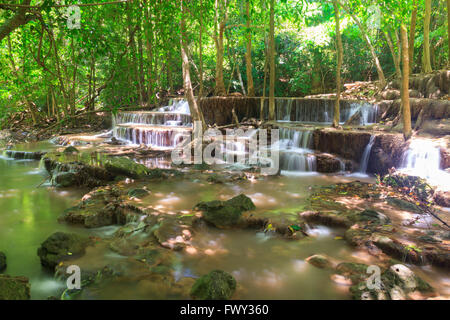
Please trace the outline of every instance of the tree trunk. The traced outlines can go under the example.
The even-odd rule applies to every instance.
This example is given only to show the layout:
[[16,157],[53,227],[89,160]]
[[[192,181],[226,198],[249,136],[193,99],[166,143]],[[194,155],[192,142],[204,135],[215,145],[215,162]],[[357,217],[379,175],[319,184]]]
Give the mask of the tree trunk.
[[247,37],[246,52],[245,56],[246,62],[247,87],[248,95],[249,97],[253,97],[255,96],[255,92],[253,79],[252,72],[252,62],[251,49],[252,45],[251,34],[251,29],[250,6],[250,0],[246,0],[246,19]]
[[415,33],[416,26],[418,7],[417,0],[414,0],[413,7],[413,11],[411,17],[410,33],[409,38],[409,62],[410,74],[414,73],[413,72],[414,66],[414,53]]
[[407,140],[412,136],[411,119],[410,105],[409,94],[409,61],[408,38],[406,26],[402,23],[401,28],[402,56],[403,64],[402,86],[401,95],[401,99],[403,118],[403,132],[405,140]]
[[275,120],[275,48],[274,25],[274,7],[275,3],[274,0],[270,0],[270,20],[269,43],[269,51],[270,73],[269,98],[269,121]]
[[203,95],[204,88],[203,77],[203,54],[202,49],[203,51],[202,45],[203,25],[203,0],[200,0],[200,22],[199,43],[199,93],[198,95],[199,99],[204,96]]
[[396,76],[400,79],[402,74],[401,73],[400,61],[399,60],[396,52],[390,35],[388,31],[384,32],[385,37],[392,56],[396,72]]
[[430,31],[431,9],[431,0],[425,0],[425,9],[424,26],[424,30],[423,34],[424,38],[423,51],[423,72],[428,73],[432,72],[431,62],[430,49]]
[[343,49],[341,36],[340,31],[340,26],[339,7],[337,1],[338,0],[334,0],[333,2],[335,14],[336,26],[335,25],[336,33],[336,40],[337,58],[336,81],[336,97],[334,109],[334,113],[333,122],[332,126],[336,128],[339,127],[340,113],[340,106],[341,84],[341,72],[343,56]]
[[447,0],[447,11],[448,29],[448,61],[448,65],[450,68],[450,0]]
[[[216,49],[216,72],[215,79],[216,83],[215,90],[215,95],[222,96],[226,95],[226,91],[224,82],[223,77],[223,70],[224,48],[224,34],[227,18],[227,0],[215,0],[215,6],[214,37],[214,41]],[[221,11],[225,11],[222,18]],[[218,21],[221,17],[220,22]]]
[[[12,32],[23,25],[27,24],[27,23],[35,18],[34,16],[29,14],[29,12],[27,8],[19,8],[15,14],[9,19],[4,22],[0,27],[0,42],[7,36]],[[31,1],[32,0],[25,0],[21,3],[24,5],[29,5]],[[0,5],[0,9],[7,9],[7,7],[3,8]]]
[[383,88],[386,86],[386,79],[380,62],[377,55],[374,47],[371,42],[367,32],[365,28],[356,16],[347,6],[342,3],[342,1],[338,1],[338,3],[352,18],[357,25],[360,30],[367,45],[368,46],[376,67],[378,76],[380,83],[380,87]]
[[147,59],[148,63],[147,64],[147,106],[149,107],[153,101],[154,92],[153,87],[153,71],[152,73],[153,67],[153,30],[152,13],[150,5],[151,4],[146,2],[151,0],[144,0],[144,14],[145,22],[144,26],[146,39]]
[[190,75],[190,66],[188,57],[187,52],[187,37],[185,29],[185,16],[186,12],[184,0],[181,0],[181,12],[180,29],[181,33],[180,42],[182,63],[183,83],[185,94],[185,96],[188,101],[190,111],[194,125],[198,121],[202,121],[202,129],[205,130],[206,126],[202,113],[199,107],[195,98],[192,86]]

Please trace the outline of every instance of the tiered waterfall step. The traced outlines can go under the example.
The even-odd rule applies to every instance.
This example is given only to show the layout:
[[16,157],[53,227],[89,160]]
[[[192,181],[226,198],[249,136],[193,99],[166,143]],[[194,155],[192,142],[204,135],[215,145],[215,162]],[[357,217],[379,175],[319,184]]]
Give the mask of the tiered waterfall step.
[[171,112],[149,111],[135,111],[131,112],[121,112],[116,115],[114,119],[117,125],[122,124],[136,124],[159,125],[184,126],[191,126],[191,115],[184,113]]
[[138,145],[143,144],[154,147],[173,148],[179,143],[183,141],[184,138],[191,135],[192,128],[184,126],[151,125],[141,124],[116,124],[114,131],[114,136],[119,139],[125,140],[133,144],[137,144]]

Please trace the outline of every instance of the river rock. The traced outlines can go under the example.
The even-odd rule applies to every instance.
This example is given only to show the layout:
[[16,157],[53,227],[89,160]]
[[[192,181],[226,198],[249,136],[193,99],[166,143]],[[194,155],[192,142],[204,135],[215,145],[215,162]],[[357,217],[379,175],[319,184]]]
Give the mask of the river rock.
[[196,205],[195,209],[203,211],[203,219],[219,228],[224,228],[234,226],[240,222],[241,218],[242,212],[252,210],[256,208],[251,199],[244,195],[245,194],[241,194],[231,199],[226,201],[221,201],[217,200],[206,202],[201,202]]
[[0,275],[0,300],[30,300],[30,286],[29,279],[25,277],[14,277],[7,275]]
[[131,197],[137,198],[139,199],[143,198],[149,194],[149,191],[146,190],[141,188],[134,188],[128,191],[128,196]]
[[127,157],[111,157],[104,161],[104,165],[105,169],[113,174],[118,175],[124,175],[133,178],[142,178],[148,174],[149,170],[145,165],[139,164]]
[[84,255],[86,247],[93,244],[92,240],[86,237],[71,233],[57,232],[53,234],[43,242],[37,252],[37,253],[40,258],[42,266],[54,270],[55,268],[60,262]]
[[5,269],[6,271],[7,265],[6,255],[2,252],[0,252],[0,273],[2,273]]
[[318,268],[326,269],[330,269],[334,268],[334,264],[329,257],[320,254],[316,254],[307,258],[305,261]]
[[434,295],[434,289],[427,283],[406,266],[401,264],[392,265],[392,266],[381,274],[379,287],[374,286],[368,289],[368,284],[365,280],[350,288],[354,299],[363,300],[383,300],[387,299],[398,300],[404,300],[409,298],[408,294],[412,294],[418,292],[424,295]]
[[341,169],[345,169],[345,166],[342,161],[337,158],[336,157],[329,154],[320,154],[316,155],[316,163],[317,169],[316,167],[317,172],[324,173],[332,173],[341,171]]
[[417,213],[422,213],[422,210],[416,205],[415,204],[405,200],[399,198],[391,197],[387,197],[386,199],[387,203],[402,210]]
[[63,152],[66,154],[77,153],[79,153],[78,149],[72,146],[69,146],[65,148]]
[[210,272],[210,273],[199,278],[193,285],[190,293],[193,298],[201,300],[227,300],[231,298],[234,293],[236,289],[236,281],[233,276],[223,271],[219,270],[215,270]]
[[358,221],[363,222],[367,222],[379,224],[383,225],[386,224],[390,223],[390,219],[385,215],[376,211],[368,209],[365,210],[357,214],[357,217]]
[[83,198],[76,206],[66,209],[59,218],[59,221],[63,221],[72,224],[80,224],[87,228],[94,228],[118,224],[123,225],[135,219],[144,213],[139,208],[127,203],[122,199],[120,191],[112,186],[96,188],[83,197]]
[[442,191],[437,191],[434,195],[434,200],[436,203],[437,204],[444,207],[450,207],[450,192]]
[[52,184],[56,186],[57,187],[61,187],[63,188],[77,185],[77,178],[76,173],[72,172],[59,172],[52,177]]

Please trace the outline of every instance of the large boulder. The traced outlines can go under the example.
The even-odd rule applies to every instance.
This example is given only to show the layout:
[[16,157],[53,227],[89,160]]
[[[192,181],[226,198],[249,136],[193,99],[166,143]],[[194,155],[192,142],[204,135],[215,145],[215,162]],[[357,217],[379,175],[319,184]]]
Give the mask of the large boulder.
[[0,275],[0,300],[30,300],[30,288],[29,279],[25,277],[14,277],[7,275]]
[[71,233],[56,232],[43,242],[37,252],[37,253],[40,258],[42,266],[54,270],[55,268],[60,262],[85,255],[85,251],[88,246],[93,244],[92,240],[86,237]]
[[305,261],[314,266],[318,268],[326,269],[330,269],[334,268],[334,262],[328,257],[324,255],[319,254],[315,254],[315,255],[308,257]]
[[111,157],[104,161],[104,166],[106,170],[113,174],[118,175],[124,175],[133,178],[141,178],[145,176],[149,173],[149,169],[145,166],[137,163],[131,159],[127,157]]
[[6,255],[2,252],[0,252],[0,273],[2,273],[5,269],[6,271],[7,265]]
[[319,154],[317,155],[316,156],[316,166],[317,172],[324,173],[331,173],[338,172],[342,170],[345,170],[345,163],[336,157],[329,154]]
[[227,300],[231,298],[235,291],[236,287],[236,281],[233,276],[223,271],[219,270],[214,270],[208,274],[201,277],[195,282],[191,290],[191,296],[196,299],[205,300]]
[[231,199],[226,201],[221,201],[217,200],[206,202],[200,202],[194,208],[203,212],[203,219],[208,222],[219,228],[225,228],[234,226],[240,223],[242,212],[252,210],[256,208],[251,199],[244,195],[245,194],[241,194]]

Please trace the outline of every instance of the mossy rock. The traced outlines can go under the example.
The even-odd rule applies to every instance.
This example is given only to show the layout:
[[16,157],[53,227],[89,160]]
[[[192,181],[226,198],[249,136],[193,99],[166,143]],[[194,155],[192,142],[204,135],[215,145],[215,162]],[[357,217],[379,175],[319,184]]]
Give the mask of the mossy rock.
[[30,288],[29,279],[25,277],[14,277],[7,275],[0,275],[0,300],[30,300]]
[[333,267],[333,262],[327,257],[323,255],[317,254],[307,258],[305,261],[314,266],[318,268],[325,269],[332,269]]
[[422,213],[422,210],[415,204],[398,198],[392,197],[388,197],[386,200],[388,204],[398,208],[402,210],[417,213]]
[[113,174],[118,175],[124,175],[131,178],[141,178],[145,176],[149,173],[149,169],[145,166],[137,163],[131,159],[127,157],[110,157],[103,162],[104,166],[107,171]]
[[79,150],[72,146],[67,146],[69,147],[65,148],[63,152],[66,154],[75,153],[79,153]]
[[242,194],[226,201],[221,201],[217,200],[206,202],[201,202],[195,206],[195,209],[203,211],[203,219],[219,228],[225,228],[237,225],[241,222],[242,212],[252,210],[256,208],[251,199],[246,196]]
[[369,277],[371,275],[367,273],[367,271],[368,265],[364,264],[348,262],[344,262],[339,264],[336,268],[336,272],[341,275],[345,276],[351,279],[353,283],[357,283]]
[[42,266],[54,270],[55,268],[60,262],[84,255],[86,247],[93,244],[92,240],[86,237],[71,233],[56,232],[43,242],[37,252],[37,253],[40,258]]
[[195,282],[191,290],[190,294],[194,299],[207,300],[227,300],[231,298],[234,293],[236,289],[236,281],[233,276],[223,271],[219,270],[214,270],[208,274],[201,277]]
[[366,209],[356,215],[356,220],[359,222],[368,222],[378,224],[382,224],[382,225],[390,223],[391,221],[386,215],[379,213],[376,211],[368,209]]
[[2,252],[0,252],[0,273],[2,273],[5,269],[6,271],[7,266],[7,262],[6,255]]
[[143,198],[148,195],[149,195],[149,192],[147,190],[140,188],[135,188],[128,191],[128,196],[130,197],[134,197],[139,199]]

